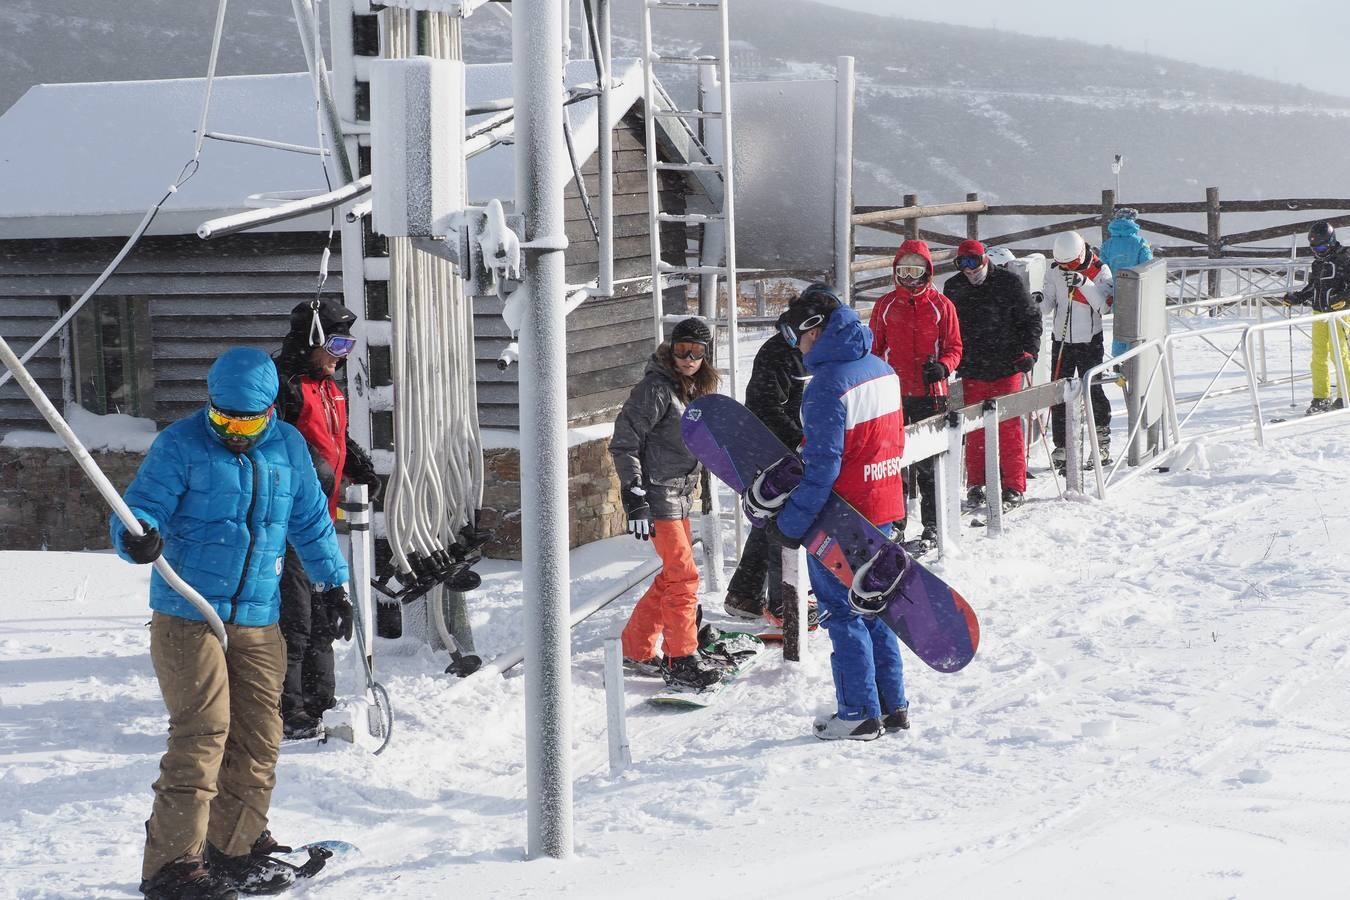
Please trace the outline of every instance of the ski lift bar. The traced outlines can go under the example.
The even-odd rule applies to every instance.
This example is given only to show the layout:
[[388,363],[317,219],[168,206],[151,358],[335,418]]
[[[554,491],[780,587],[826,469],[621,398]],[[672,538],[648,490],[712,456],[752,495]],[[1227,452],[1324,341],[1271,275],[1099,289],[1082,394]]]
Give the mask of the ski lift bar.
[[367,175],[333,191],[269,208],[251,211],[208,220],[199,225],[196,232],[199,238],[206,240],[225,236],[315,213],[326,211],[365,195],[371,191],[371,178]]

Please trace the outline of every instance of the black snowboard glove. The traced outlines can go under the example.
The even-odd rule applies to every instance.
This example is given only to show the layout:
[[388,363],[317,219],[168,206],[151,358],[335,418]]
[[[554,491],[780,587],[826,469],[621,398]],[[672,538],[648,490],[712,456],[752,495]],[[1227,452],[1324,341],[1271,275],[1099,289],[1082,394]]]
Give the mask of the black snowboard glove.
[[164,546],[164,542],[158,530],[143,520],[138,520],[144,534],[138,537],[133,535],[128,531],[124,531],[121,538],[121,544],[124,551],[136,564],[150,564],[160,557]]
[[922,374],[925,385],[929,385],[940,382],[946,381],[950,373],[946,365],[937,360],[929,360],[922,366]]
[[1024,352],[1013,362],[1013,367],[1015,371],[1023,373],[1029,373],[1033,370],[1036,360],[1035,356],[1028,352]]
[[650,507],[645,498],[645,492],[639,485],[635,484],[622,489],[621,496],[627,519],[627,531],[638,539],[644,541],[650,540],[652,529],[650,514]]
[[353,608],[348,598],[344,587],[339,585],[329,589],[321,595],[323,604],[327,612],[331,632],[335,637],[339,637],[346,641],[350,641],[353,634]]

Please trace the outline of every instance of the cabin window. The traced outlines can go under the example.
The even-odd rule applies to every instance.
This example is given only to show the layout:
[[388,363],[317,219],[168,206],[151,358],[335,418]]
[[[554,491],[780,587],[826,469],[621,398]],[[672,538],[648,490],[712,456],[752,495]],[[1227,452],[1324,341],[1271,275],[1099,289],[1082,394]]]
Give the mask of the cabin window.
[[85,408],[100,415],[114,413],[151,418],[154,412],[153,399],[152,344],[148,297],[98,296],[86,303],[73,319],[70,352],[71,370],[75,401]]

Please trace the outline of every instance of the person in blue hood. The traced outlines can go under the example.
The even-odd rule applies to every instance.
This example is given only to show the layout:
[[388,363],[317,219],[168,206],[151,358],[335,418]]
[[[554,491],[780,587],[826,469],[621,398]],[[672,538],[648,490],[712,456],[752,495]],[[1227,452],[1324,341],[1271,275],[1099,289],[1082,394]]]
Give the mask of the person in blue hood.
[[[1108,227],[1109,237],[1102,243],[1099,256],[1115,275],[1126,269],[1136,267],[1153,260],[1153,253],[1149,244],[1140,234],[1140,227],[1137,222],[1138,211],[1129,207],[1122,207],[1117,209]],[[1127,348],[1123,341],[1112,340],[1111,356],[1120,356]]]
[[124,497],[145,534],[133,537],[114,515],[110,527],[112,546],[129,562],[148,565],[161,556],[219,613],[228,635],[228,649],[223,649],[200,613],[153,571],[150,581],[150,654],[169,716],[168,748],[161,761],[143,860],[141,890],[148,897],[227,898],[243,885],[251,893],[282,890],[295,874],[267,854],[279,846],[266,827],[282,730],[278,704],[287,661],[279,624],[279,584],[288,540],[313,581],[341,586],[349,576],[306,442],[295,428],[274,418],[279,381],[271,358],[259,349],[235,347],[220,355],[207,374],[208,403],[159,433]]

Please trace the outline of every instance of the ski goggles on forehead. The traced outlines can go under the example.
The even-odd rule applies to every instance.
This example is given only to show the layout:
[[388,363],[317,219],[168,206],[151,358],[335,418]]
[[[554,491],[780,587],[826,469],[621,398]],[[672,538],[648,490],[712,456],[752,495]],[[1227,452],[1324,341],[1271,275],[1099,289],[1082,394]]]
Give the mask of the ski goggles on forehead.
[[790,348],[794,348],[798,346],[800,335],[819,327],[824,323],[826,317],[822,314],[814,314],[809,316],[795,327],[786,322],[779,322],[777,328]]
[[242,414],[219,409],[213,405],[208,405],[208,420],[214,432],[222,438],[240,437],[245,438],[255,438],[261,434],[267,426],[273,411],[271,407],[261,413]]
[[973,255],[964,255],[956,257],[956,264],[959,269],[968,270],[979,269],[984,263],[984,257]]
[[927,267],[920,265],[903,265],[894,267],[894,273],[896,278],[910,280],[921,279],[927,275]]
[[333,356],[339,358],[344,358],[355,348],[356,339],[348,335],[334,334],[328,336],[321,346],[323,350]]

